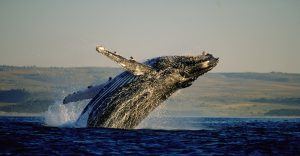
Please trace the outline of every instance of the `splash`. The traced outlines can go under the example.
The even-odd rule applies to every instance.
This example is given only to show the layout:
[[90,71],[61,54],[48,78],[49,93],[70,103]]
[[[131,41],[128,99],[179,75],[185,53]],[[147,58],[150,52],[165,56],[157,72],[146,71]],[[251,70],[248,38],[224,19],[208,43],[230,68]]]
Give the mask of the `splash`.
[[75,124],[82,111],[88,102],[85,99],[84,101],[73,103],[74,104],[65,105],[59,102],[57,102],[54,104],[49,106],[47,111],[44,114],[44,121],[47,126],[60,127],[82,127],[86,125]]

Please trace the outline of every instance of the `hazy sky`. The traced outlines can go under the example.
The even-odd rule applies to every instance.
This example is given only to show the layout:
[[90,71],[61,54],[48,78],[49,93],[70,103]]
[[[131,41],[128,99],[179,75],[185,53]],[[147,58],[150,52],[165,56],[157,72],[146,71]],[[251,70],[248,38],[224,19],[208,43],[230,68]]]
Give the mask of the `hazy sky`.
[[164,55],[175,55],[200,54],[204,50],[219,57],[221,62],[215,71],[222,72],[268,72],[272,71],[291,72],[300,72],[300,1],[277,0],[250,0],[246,1],[238,0],[234,1],[224,0],[191,1],[185,0],[177,1],[173,0],[125,1],[63,1],[47,0],[49,1],[31,0],[0,0],[0,64],[15,65],[60,66],[115,66],[115,63],[96,53],[95,46],[100,43],[126,57],[132,56],[137,60],[144,60],[152,57]]

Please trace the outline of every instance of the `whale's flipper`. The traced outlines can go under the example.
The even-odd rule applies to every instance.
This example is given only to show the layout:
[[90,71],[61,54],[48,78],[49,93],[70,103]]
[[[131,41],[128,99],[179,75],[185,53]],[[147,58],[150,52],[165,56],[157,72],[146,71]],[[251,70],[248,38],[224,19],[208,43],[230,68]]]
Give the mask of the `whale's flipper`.
[[63,104],[67,104],[71,102],[75,102],[87,99],[90,99],[94,97],[94,96],[110,81],[106,82],[102,84],[94,86],[90,86],[83,90],[78,91],[68,95],[63,99]]
[[129,60],[121,56],[116,54],[116,53],[111,52],[107,49],[102,46],[97,46],[96,49],[98,52],[106,56],[112,60],[118,63],[121,67],[135,75],[155,74],[157,73],[154,69],[149,66],[138,62],[132,59]]

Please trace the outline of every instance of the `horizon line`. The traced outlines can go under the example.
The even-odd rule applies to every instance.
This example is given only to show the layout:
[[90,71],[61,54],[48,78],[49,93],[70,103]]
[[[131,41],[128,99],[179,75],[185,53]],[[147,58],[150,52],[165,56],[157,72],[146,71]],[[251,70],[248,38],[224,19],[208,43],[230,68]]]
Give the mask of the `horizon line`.
[[[107,68],[122,69],[122,67],[106,66],[46,66],[30,65],[10,65],[0,64],[0,67],[7,67],[24,68]],[[212,71],[209,73],[263,73],[274,73],[291,74],[300,74],[300,73],[294,72],[290,72],[274,71],[265,72],[253,71],[220,71],[214,72],[216,71]]]

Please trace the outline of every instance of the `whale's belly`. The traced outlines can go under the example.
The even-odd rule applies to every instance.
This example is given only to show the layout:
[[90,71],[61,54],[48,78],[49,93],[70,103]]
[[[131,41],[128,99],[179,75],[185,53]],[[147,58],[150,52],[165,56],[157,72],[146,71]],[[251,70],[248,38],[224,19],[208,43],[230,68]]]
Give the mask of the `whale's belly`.
[[133,128],[139,124],[145,117],[165,100],[174,92],[176,91],[176,87],[172,87],[172,85],[168,84],[164,84],[164,81],[155,79],[151,80],[144,81],[143,79],[140,79],[123,87],[109,95],[104,98],[96,104],[93,109],[89,115],[88,122],[88,127],[99,127],[122,128]]

